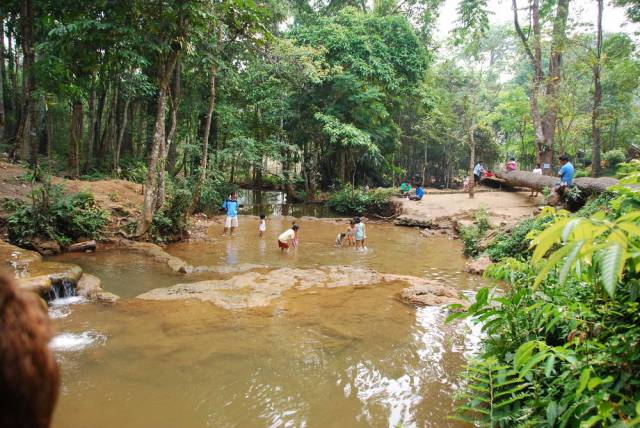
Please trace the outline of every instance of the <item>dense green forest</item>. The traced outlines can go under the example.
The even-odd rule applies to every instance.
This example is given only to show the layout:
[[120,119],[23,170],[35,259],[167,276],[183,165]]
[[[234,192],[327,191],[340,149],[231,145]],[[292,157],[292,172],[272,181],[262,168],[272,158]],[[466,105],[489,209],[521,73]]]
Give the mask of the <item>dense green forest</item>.
[[[0,49],[0,145],[12,160],[25,161],[54,173],[83,178],[118,177],[145,183],[145,200],[138,233],[146,232],[154,213],[177,188],[191,192],[190,212],[217,199],[227,183],[282,187],[292,198],[313,199],[319,190],[352,185],[390,185],[407,176],[418,177],[430,186],[457,186],[477,158],[490,167],[513,155],[524,170],[539,162],[555,169],[557,154],[570,153],[583,175],[606,173],[637,149],[639,63],[634,40],[625,33],[606,33],[571,16],[569,0],[514,2],[514,24],[492,27],[485,0],[461,0],[456,27],[448,36],[435,34],[441,0],[396,0],[308,2],[299,0],[258,2],[251,0],[214,1],[192,0],[115,2],[111,1],[5,1],[0,8]],[[621,1],[634,20],[635,1]],[[603,9],[601,0],[588,5],[594,14]]]

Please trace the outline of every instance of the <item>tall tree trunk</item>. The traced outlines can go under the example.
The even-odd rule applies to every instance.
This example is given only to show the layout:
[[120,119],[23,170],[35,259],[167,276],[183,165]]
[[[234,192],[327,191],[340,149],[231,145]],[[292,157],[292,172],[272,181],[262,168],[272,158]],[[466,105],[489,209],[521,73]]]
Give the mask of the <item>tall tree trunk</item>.
[[32,93],[35,89],[35,74],[33,68],[35,60],[35,53],[33,35],[33,0],[21,0],[21,16],[20,23],[22,35],[23,65],[23,90],[22,111],[20,123],[16,140],[16,153],[18,158],[23,159],[28,159],[33,166],[37,166],[37,141],[34,134],[33,119],[34,121],[34,102]]
[[474,198],[475,188],[474,172],[475,162],[476,141],[475,140],[475,126],[472,126],[468,132],[468,136],[469,154],[470,152],[469,159],[469,198]]
[[93,163],[94,148],[97,124],[96,107],[96,74],[93,72],[91,79],[91,87],[88,102],[89,115],[88,134],[84,152],[84,164],[83,168],[85,171],[89,170]]
[[5,36],[4,27],[4,17],[0,14],[0,144],[4,143],[5,137],[5,131],[6,121],[4,103],[4,71],[5,67],[4,64],[5,60],[4,47],[4,40]]
[[45,123],[46,145],[46,155],[50,165],[52,161],[52,155],[53,133],[53,128],[54,122],[53,113],[50,106],[45,101],[46,105],[45,118]]
[[599,121],[600,110],[602,101],[601,68],[602,46],[602,30],[603,8],[603,0],[597,0],[598,11],[597,16],[596,58],[596,61],[593,67],[593,75],[594,87],[593,106],[591,122],[592,130],[592,176],[596,177],[600,174],[601,154],[601,131]]
[[562,56],[565,48],[566,36],[566,26],[568,17],[569,5],[569,0],[558,0],[556,8],[556,14],[553,25],[548,77],[546,81],[545,98],[545,111],[543,117],[544,146],[540,154],[541,163],[551,165],[553,160],[554,136],[556,129],[560,101],[558,96],[561,80],[561,74]]
[[161,164],[158,170],[159,177],[158,178],[158,194],[156,202],[156,209],[159,209],[164,203],[166,196],[165,172],[167,168],[166,162],[171,146],[175,145],[174,142],[177,129],[177,116],[179,107],[181,100],[181,64],[179,59],[176,64],[173,81],[174,85],[170,92],[170,100],[171,104],[170,115],[170,128],[164,145],[161,150],[162,155],[160,160]]
[[102,134],[99,139],[97,154],[97,163],[100,164],[105,161],[106,156],[110,141],[111,141],[115,126],[115,121],[117,110],[118,91],[118,87],[116,84],[112,91],[111,100],[108,106],[105,104],[107,111],[107,115]]
[[122,114],[122,118],[119,133],[113,155],[113,161],[112,170],[119,175],[118,167],[120,159],[120,154],[124,137],[128,122],[129,115],[128,114],[130,100],[127,98],[125,101]]
[[212,64],[210,70],[210,95],[203,137],[203,146],[200,164],[199,176],[193,194],[191,204],[189,210],[190,214],[194,212],[198,206],[200,199],[201,190],[206,178],[208,163],[208,152],[209,138],[213,114],[215,108],[216,96],[216,82],[217,68],[216,64]]
[[[561,79],[560,70],[562,55],[564,49],[566,24],[568,16],[569,0],[558,0],[552,33],[552,39],[549,64],[549,73],[544,95],[542,91],[545,78],[542,66],[542,36],[540,20],[540,0],[532,0],[530,6],[532,34],[532,43],[519,25],[517,0],[512,0],[512,8],[514,16],[514,26],[526,53],[534,69],[534,73],[530,93],[532,124],[534,130],[536,149],[536,159],[541,165],[545,175],[552,175],[553,143],[559,107],[558,102],[558,91]],[[544,115],[540,111],[540,99],[544,99],[545,108]]]
[[[7,79],[8,83],[7,87],[11,89],[11,94],[9,98],[9,105],[13,115],[13,127],[10,134],[13,138],[17,135],[20,118],[20,113],[19,109],[20,103],[18,99],[19,95],[17,77],[17,60],[18,54],[15,45],[14,31],[12,30],[7,32]],[[15,28],[15,16],[10,17],[10,28]]]
[[79,155],[83,132],[83,104],[81,100],[75,100],[72,105],[70,129],[69,149],[68,156],[68,167],[72,177],[79,177]]
[[147,176],[145,182],[143,206],[137,229],[137,235],[140,236],[147,232],[151,224],[155,210],[158,187],[158,180],[159,168],[164,171],[164,162],[160,159],[164,154],[163,147],[165,143],[165,125],[167,96],[169,84],[175,68],[178,57],[178,51],[172,51],[164,62],[161,69],[158,84],[158,93],[156,103],[156,110],[154,130],[149,157]]

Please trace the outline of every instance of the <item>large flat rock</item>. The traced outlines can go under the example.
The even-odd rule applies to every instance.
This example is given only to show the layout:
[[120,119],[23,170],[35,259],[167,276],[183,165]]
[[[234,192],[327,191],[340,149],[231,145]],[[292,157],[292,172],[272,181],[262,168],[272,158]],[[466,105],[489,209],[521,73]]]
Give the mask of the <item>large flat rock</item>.
[[222,308],[233,310],[268,306],[285,292],[292,289],[305,290],[314,287],[328,288],[377,286],[392,282],[404,282],[413,286],[432,287],[432,294],[439,298],[433,298],[430,304],[462,303],[461,299],[455,300],[459,293],[425,279],[404,275],[386,275],[370,269],[347,266],[328,266],[314,269],[279,268],[266,272],[247,272],[236,275],[228,279],[209,280],[190,283],[182,283],[170,287],[154,289],[137,297],[141,299],[152,300],[177,300],[194,299],[213,303]]

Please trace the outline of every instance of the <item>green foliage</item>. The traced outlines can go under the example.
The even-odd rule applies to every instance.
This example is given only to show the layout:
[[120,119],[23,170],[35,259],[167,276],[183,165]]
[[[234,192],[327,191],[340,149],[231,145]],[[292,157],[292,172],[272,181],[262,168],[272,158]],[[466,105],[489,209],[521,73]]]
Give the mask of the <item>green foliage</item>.
[[342,189],[331,194],[327,202],[328,206],[337,213],[351,215],[363,215],[369,213],[373,214],[384,213],[394,193],[394,189],[374,189],[367,192],[360,188],[354,188],[349,184]]
[[508,258],[515,258],[519,260],[524,260],[531,254],[530,247],[530,231],[541,230],[548,224],[552,217],[548,216],[544,216],[524,220],[508,232],[501,233],[490,242],[486,250],[487,255],[493,262]]
[[145,181],[147,173],[147,167],[145,162],[133,160],[129,160],[131,161],[124,162],[121,171],[120,175],[123,179],[137,183],[141,184]]
[[150,230],[150,235],[157,241],[161,241],[172,240],[186,231],[188,224],[187,214],[191,201],[192,193],[188,190],[184,188],[177,188],[172,191],[165,205],[154,213],[153,219]]
[[624,151],[620,149],[613,149],[603,153],[602,157],[606,164],[608,171],[614,172],[618,166],[625,161],[626,155]]
[[487,232],[491,227],[488,217],[487,211],[484,208],[480,208],[475,214],[475,219],[474,224],[466,227],[462,227],[460,231],[460,236],[463,242],[464,254],[469,257],[477,257],[482,251],[481,244],[484,237],[486,236]]
[[104,233],[108,220],[108,214],[98,206],[92,194],[87,192],[65,195],[61,187],[52,184],[47,178],[42,184],[33,189],[30,204],[20,200],[7,200],[4,207],[10,214],[8,220],[9,241],[21,246],[31,246],[34,239],[49,240],[54,240],[63,245],[68,245],[80,237],[99,239]]
[[[622,185],[611,188],[607,194],[593,200],[580,212],[573,215],[565,211],[546,210],[536,219],[521,225],[518,235],[531,242],[532,254],[520,253],[514,258],[503,258],[489,268],[485,276],[508,283],[504,291],[480,289],[468,311],[453,313],[448,319],[468,318],[481,325],[486,336],[483,351],[462,375],[466,381],[460,396],[462,401],[457,416],[481,426],[635,426],[640,420],[640,382],[637,375],[640,371],[640,282],[639,277],[640,212],[637,208],[638,191],[624,184],[637,182],[638,178],[632,173],[621,180]],[[494,412],[488,374],[499,369],[509,372],[514,385],[524,385],[525,396],[512,395],[515,401],[504,406],[504,414]],[[484,376],[469,377],[474,372]]]
[[453,419],[483,427],[490,427],[503,426],[517,423],[519,414],[517,410],[521,401],[525,399],[529,393],[530,385],[508,364],[501,363],[495,358],[488,358],[484,360],[473,361],[467,366],[461,376],[464,381],[471,386],[456,396],[458,400],[463,400],[464,404],[458,407],[457,412]]

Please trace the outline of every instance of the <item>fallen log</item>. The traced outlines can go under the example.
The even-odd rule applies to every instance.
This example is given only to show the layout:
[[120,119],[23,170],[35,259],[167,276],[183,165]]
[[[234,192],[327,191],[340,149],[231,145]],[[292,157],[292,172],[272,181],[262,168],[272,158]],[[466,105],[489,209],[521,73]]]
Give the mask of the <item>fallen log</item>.
[[[546,176],[537,174],[527,171],[510,171],[508,172],[496,172],[495,175],[504,181],[506,185],[513,187],[524,187],[539,191],[547,187],[551,189],[559,183],[559,177]],[[596,194],[603,192],[609,187],[618,184],[618,180],[614,178],[608,177],[590,178],[592,177],[581,177],[573,180],[574,184],[579,190],[587,195]]]
[[90,241],[85,241],[77,243],[70,245],[67,249],[68,252],[80,252],[95,251],[96,249],[97,244],[95,240],[88,240]]

